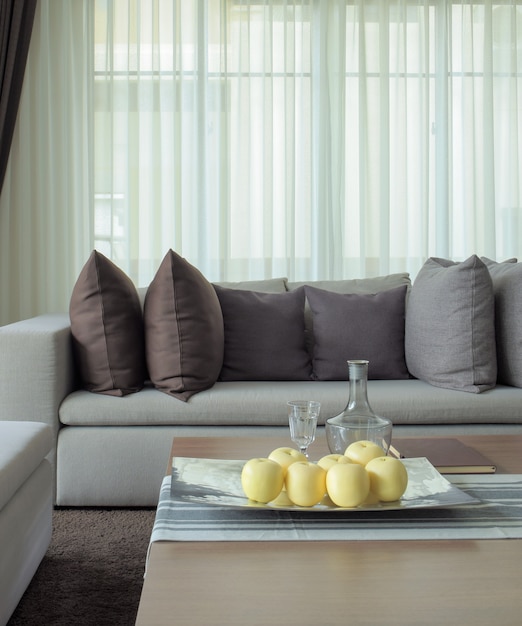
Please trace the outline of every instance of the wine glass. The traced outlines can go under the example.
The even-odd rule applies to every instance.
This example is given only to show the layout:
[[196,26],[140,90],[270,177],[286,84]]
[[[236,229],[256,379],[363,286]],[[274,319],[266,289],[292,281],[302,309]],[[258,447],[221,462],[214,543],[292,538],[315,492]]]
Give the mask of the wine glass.
[[321,404],[317,401],[301,400],[289,401],[287,404],[291,439],[299,448],[302,453],[308,458],[308,448],[315,439],[317,423]]

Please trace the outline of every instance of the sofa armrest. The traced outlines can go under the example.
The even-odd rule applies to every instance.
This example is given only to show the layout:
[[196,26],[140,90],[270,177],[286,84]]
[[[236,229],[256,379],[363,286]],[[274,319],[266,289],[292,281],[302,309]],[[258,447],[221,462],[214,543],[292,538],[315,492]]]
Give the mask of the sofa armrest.
[[61,402],[75,387],[75,371],[71,340],[69,315],[65,314],[47,314],[0,327],[0,420],[39,421],[51,425],[55,445],[60,425],[58,412]]

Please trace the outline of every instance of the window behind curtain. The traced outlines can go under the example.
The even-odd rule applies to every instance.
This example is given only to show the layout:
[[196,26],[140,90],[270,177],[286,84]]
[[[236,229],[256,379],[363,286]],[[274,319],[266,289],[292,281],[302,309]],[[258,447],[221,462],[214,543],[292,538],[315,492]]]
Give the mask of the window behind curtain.
[[426,257],[433,255],[462,259],[474,253],[500,258],[521,254],[521,176],[520,71],[522,67],[522,8],[518,2],[384,2],[193,0],[95,1],[95,246],[128,271],[138,284],[147,284],[170,246],[200,268],[213,281],[284,275],[292,279],[337,278],[402,271],[416,272]]

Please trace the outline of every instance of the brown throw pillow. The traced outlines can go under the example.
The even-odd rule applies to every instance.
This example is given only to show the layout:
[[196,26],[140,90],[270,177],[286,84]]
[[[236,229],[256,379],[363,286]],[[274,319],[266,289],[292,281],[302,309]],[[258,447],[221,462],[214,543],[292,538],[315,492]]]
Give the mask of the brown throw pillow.
[[278,293],[265,293],[243,290],[230,289],[214,285],[222,308],[225,334],[225,351],[220,380],[227,381],[250,380],[311,380],[311,366],[310,359],[305,347],[304,330],[304,292],[302,288],[292,292]]
[[111,395],[121,396],[138,391],[142,388],[146,377],[142,313],[139,299],[135,286],[126,274],[108,259],[97,251],[93,251],[80,273],[71,295],[70,308],[71,331],[73,348],[81,378],[82,386],[89,391]]
[[156,388],[185,402],[193,395],[214,385],[222,368],[224,343],[223,319],[219,302],[213,287],[197,269],[170,249],[164,258],[145,295],[144,313],[146,356],[150,379]]
[[405,379],[410,377],[406,366],[404,349],[406,285],[374,294],[340,294],[308,286],[305,287],[306,296],[313,314],[314,357],[313,362],[314,378],[318,380],[348,380],[348,371],[347,360],[360,359],[369,360],[368,379]]

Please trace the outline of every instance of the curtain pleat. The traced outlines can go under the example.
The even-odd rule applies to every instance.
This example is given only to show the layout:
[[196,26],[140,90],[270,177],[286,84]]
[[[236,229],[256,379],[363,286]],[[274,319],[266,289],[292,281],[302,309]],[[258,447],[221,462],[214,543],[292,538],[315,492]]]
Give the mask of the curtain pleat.
[[72,287],[92,247],[96,225],[93,210],[93,120],[93,3],[66,0],[38,0],[17,119],[0,200],[0,323],[6,323],[48,312],[67,312]]
[[0,4],[0,191],[2,187],[10,151],[12,137],[16,121],[20,96],[36,6],[36,0],[3,0]]

